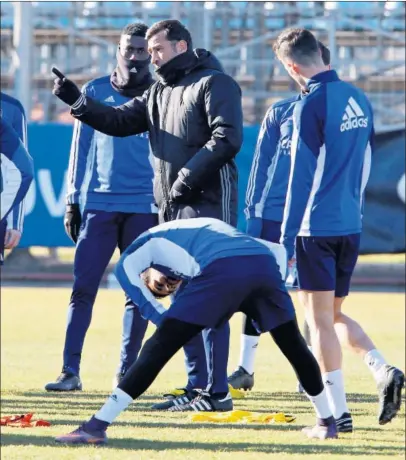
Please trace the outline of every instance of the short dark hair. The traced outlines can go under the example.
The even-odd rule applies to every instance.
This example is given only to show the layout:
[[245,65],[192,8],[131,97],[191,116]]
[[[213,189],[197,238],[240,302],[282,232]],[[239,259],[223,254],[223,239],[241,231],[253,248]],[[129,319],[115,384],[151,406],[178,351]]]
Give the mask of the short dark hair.
[[307,29],[297,28],[291,28],[283,31],[277,38],[273,46],[273,50],[279,59],[290,58],[295,62],[302,65],[307,66],[318,63],[320,59],[320,52],[319,43],[315,36]]
[[168,41],[179,41],[184,40],[187,44],[187,48],[190,49],[193,47],[192,40],[190,33],[186,27],[182,23],[177,20],[172,19],[164,20],[154,23],[148,30],[146,36],[147,41],[148,40],[155,35],[165,30],[165,35]]
[[148,27],[147,25],[141,22],[135,22],[137,23],[132,23],[125,26],[121,33],[121,35],[137,36],[140,37],[145,38],[147,33]]
[[329,64],[330,66],[330,50],[320,41],[318,41],[318,45],[321,52],[321,55],[324,65],[328,66]]

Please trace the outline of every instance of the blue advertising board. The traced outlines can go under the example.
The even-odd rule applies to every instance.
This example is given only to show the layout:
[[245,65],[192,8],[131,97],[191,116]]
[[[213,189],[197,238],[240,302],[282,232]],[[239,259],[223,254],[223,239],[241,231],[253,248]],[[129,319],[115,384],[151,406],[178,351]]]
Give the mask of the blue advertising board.
[[[72,246],[72,243],[65,233],[63,223],[67,182],[66,179],[73,126],[69,125],[53,124],[30,124],[28,128],[29,150],[35,162],[35,179],[26,198],[26,213],[24,231],[20,246],[45,246],[49,247]],[[364,231],[362,239],[362,253],[405,252],[404,177],[405,167],[404,132],[377,138],[377,148],[373,160],[371,176],[367,189],[364,222]],[[253,126],[244,128],[244,144],[237,158],[239,174],[239,228],[245,229],[243,212],[246,188],[259,127]]]

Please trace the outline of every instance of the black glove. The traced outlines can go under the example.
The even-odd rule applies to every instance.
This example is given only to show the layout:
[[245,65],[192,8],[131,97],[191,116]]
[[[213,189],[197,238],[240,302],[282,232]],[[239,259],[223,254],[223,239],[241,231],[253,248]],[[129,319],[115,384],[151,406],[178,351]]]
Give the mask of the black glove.
[[67,234],[74,243],[76,243],[79,235],[81,224],[82,219],[79,206],[78,204],[72,204],[66,206],[64,222],[65,229]]
[[85,99],[83,95],[77,86],[70,80],[65,77],[57,68],[53,67],[52,71],[57,77],[54,81],[54,87],[52,93],[68,105],[76,109],[81,105],[79,102],[83,103]]
[[178,178],[173,184],[171,189],[170,192],[170,197],[169,195],[170,202],[182,203],[186,202],[190,200],[192,196],[192,189],[188,186],[182,181]]

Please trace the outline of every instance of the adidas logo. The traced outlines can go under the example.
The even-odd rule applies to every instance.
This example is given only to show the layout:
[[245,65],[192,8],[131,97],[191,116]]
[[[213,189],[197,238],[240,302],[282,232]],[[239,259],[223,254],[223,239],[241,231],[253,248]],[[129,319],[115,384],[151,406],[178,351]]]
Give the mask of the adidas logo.
[[112,95],[108,97],[103,101],[106,102],[113,102],[114,104],[115,100],[114,102],[114,98]]
[[343,122],[340,127],[340,131],[342,132],[358,128],[366,128],[368,125],[368,118],[367,118],[358,104],[351,96],[348,101],[347,105],[345,109],[345,112],[342,118]]
[[334,383],[329,380],[326,380],[325,383],[327,385],[332,386],[333,384]]
[[118,402],[118,398],[116,394],[115,395],[114,393],[110,395],[110,398],[116,402]]

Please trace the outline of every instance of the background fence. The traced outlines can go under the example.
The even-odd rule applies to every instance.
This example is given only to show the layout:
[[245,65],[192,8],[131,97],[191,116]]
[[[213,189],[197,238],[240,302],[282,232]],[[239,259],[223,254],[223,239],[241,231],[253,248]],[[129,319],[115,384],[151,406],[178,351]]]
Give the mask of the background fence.
[[2,88],[12,93],[17,90],[33,120],[45,122],[52,121],[71,122],[65,108],[50,92],[52,77],[50,69],[52,63],[63,69],[79,84],[112,71],[115,64],[115,51],[121,29],[130,22],[141,20],[149,24],[165,18],[179,18],[192,32],[195,46],[210,49],[220,58],[228,73],[235,77],[243,89],[244,115],[247,124],[258,124],[270,104],[293,93],[297,89],[279,62],[275,60],[272,50],[273,40],[283,28],[296,25],[310,28],[330,48],[333,65],[343,79],[350,81],[366,91],[373,102],[378,130],[385,131],[404,127],[405,115],[404,79],[405,75],[405,2],[366,2],[251,2],[124,2],[43,2],[1,2],[1,60]]

